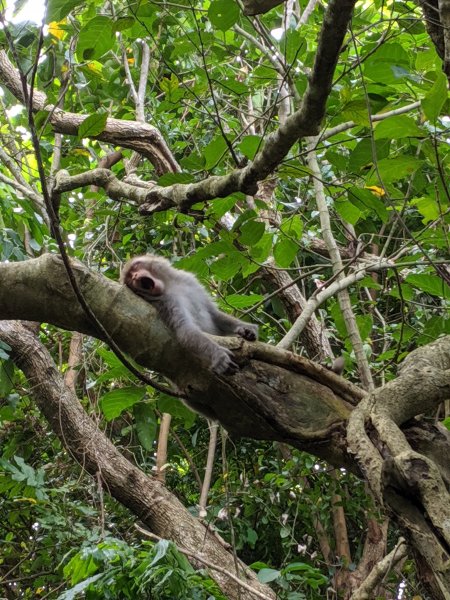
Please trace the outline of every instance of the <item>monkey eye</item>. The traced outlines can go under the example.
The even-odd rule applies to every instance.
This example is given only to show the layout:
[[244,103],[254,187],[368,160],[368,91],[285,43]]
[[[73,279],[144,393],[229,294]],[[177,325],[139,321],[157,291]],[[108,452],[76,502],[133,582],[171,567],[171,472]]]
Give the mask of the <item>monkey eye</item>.
[[140,282],[141,288],[142,288],[146,290],[152,290],[155,286],[154,281],[152,278],[148,277],[142,277],[140,278]]

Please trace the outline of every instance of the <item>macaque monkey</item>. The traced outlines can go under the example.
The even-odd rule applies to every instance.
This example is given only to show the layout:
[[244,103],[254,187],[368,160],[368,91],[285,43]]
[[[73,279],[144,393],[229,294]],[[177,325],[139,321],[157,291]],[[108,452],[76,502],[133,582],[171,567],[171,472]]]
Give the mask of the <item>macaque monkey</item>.
[[121,276],[121,282],[128,286],[131,290],[155,306],[162,321],[174,334],[177,341],[186,349],[196,354],[203,363],[218,375],[236,372],[238,365],[234,362],[231,351],[221,346],[208,337],[205,333],[221,336],[236,335],[250,341],[256,340],[258,335],[258,326],[240,320],[219,310],[195,276],[188,272],[175,269],[167,259],[150,254],[133,258],[125,264]]

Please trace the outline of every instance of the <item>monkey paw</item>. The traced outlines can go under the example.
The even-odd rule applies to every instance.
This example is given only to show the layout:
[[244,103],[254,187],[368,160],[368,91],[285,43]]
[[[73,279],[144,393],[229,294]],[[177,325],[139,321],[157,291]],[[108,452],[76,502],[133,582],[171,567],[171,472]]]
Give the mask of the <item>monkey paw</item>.
[[217,352],[212,363],[212,371],[217,375],[230,374],[230,375],[235,373],[239,370],[239,366],[234,362],[232,352],[225,348],[220,348],[220,352]]
[[253,341],[257,340],[258,336],[258,326],[253,324],[248,324],[246,323],[239,326],[236,331],[236,334],[248,341]]

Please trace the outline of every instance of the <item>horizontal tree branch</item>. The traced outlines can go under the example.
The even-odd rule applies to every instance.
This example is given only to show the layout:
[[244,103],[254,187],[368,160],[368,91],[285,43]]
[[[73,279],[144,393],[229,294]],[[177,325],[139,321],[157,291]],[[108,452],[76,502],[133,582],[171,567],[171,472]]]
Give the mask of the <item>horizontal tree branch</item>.
[[[73,261],[73,268],[81,292],[102,324],[123,351],[140,364],[169,378],[187,395],[189,401],[201,411],[202,406],[211,411],[232,435],[284,441],[325,458],[331,463],[352,468],[343,444],[342,434],[352,407],[361,398],[361,391],[333,373],[307,359],[262,343],[247,343],[237,338],[214,338],[220,343],[232,349],[241,369],[233,376],[216,376],[196,361],[195,354],[180,346],[158,318],[155,308],[134,294],[126,287],[90,271],[80,263]],[[76,301],[61,260],[57,256],[45,255],[40,258],[21,262],[0,264],[0,314],[3,319],[20,319],[50,323],[68,330],[75,330],[102,338]]]
[[[104,130],[97,136],[88,136],[108,143],[130,149],[143,155],[153,164],[158,175],[170,172],[178,172],[180,168],[167,145],[159,130],[150,124],[133,121],[116,119],[108,117]],[[37,90],[33,90],[33,111],[46,111],[49,115],[49,122],[55,132],[67,135],[77,136],[80,126],[88,116],[65,111],[47,103],[47,98],[45,94]],[[8,58],[6,51],[0,49],[0,81],[19,101],[24,102],[23,92],[19,74]]]

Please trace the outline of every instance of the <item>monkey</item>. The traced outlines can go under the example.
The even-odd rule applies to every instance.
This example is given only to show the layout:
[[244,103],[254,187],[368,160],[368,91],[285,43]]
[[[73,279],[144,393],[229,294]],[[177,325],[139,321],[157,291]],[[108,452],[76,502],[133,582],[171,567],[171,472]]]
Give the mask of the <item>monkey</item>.
[[198,279],[191,273],[173,268],[168,259],[151,254],[133,257],[125,264],[121,275],[121,282],[127,286],[135,293],[154,305],[162,321],[173,333],[180,345],[196,354],[202,363],[217,375],[232,374],[238,370],[238,365],[234,362],[232,353],[229,349],[222,347],[204,334],[211,334],[219,336],[236,335],[248,341],[256,341],[258,336],[258,326],[244,322],[219,310]]

